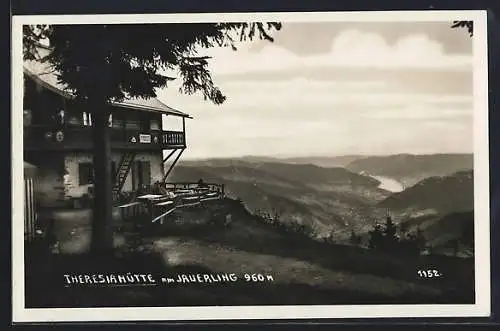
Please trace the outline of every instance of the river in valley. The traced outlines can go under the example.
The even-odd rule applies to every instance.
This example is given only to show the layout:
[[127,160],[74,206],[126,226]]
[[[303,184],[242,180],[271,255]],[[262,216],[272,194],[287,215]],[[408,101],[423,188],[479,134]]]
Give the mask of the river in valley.
[[383,189],[387,191],[395,193],[400,192],[404,190],[404,188],[403,184],[394,179],[388,177],[380,176],[368,175],[371,177],[379,181],[380,183],[379,187],[377,188]]

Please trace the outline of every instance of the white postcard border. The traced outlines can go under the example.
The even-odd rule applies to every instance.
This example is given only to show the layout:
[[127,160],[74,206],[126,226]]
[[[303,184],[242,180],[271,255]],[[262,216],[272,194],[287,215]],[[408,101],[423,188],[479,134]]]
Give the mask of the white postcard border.
[[[233,13],[177,14],[97,15],[56,15],[14,16],[12,22],[12,191],[12,302],[13,306],[12,317],[14,322],[120,321],[200,320],[285,319],[414,317],[488,317],[490,313],[490,216],[488,127],[487,42],[486,11],[389,11],[379,12]],[[91,308],[25,309],[24,304],[24,224],[21,220],[23,216],[23,166],[22,103],[23,95],[22,64],[22,24],[96,24],[197,22],[250,21],[310,22],[331,21],[369,21],[373,22],[392,21],[396,22],[451,21],[455,20],[474,20],[474,150],[475,230],[475,275],[476,303],[468,305],[357,305],[303,306],[186,307],[146,308]]]

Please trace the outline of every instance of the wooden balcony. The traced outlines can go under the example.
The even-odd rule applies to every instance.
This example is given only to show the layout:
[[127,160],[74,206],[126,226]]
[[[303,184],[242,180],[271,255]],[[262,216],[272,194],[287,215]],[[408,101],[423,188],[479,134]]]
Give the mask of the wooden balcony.
[[[87,127],[65,128],[60,130],[47,126],[26,126],[24,129],[24,150],[55,150],[72,150],[76,151],[83,150],[88,150],[92,148],[91,127]],[[185,132],[181,131],[174,131],[152,130],[148,132],[137,130],[109,128],[111,148],[117,150],[127,150],[150,151],[181,148],[186,148],[185,136]]]

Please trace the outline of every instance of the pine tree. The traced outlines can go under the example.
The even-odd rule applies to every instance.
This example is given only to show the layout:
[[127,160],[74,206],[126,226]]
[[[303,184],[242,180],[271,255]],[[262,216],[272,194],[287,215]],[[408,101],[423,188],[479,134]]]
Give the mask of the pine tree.
[[422,230],[419,228],[417,228],[415,239],[416,243],[416,245],[420,251],[424,250],[426,247],[426,239],[423,230]]
[[389,251],[395,251],[397,248],[398,239],[397,236],[397,227],[390,216],[387,216],[386,221],[385,228],[383,232],[383,248]]
[[[93,124],[92,129],[94,173],[95,177],[91,250],[100,255],[113,250],[113,235],[111,226],[112,214],[112,191],[110,163],[109,114],[109,101],[122,101],[125,97],[156,98],[156,89],[167,87],[170,81],[179,78],[182,82],[181,92],[188,94],[200,93],[204,99],[220,105],[227,99],[213,81],[208,67],[210,58],[199,55],[198,50],[202,48],[219,47],[230,47],[236,51],[236,34],[241,41],[258,39],[274,41],[269,32],[281,29],[281,23],[218,23],[124,24],[44,25],[23,25],[23,55],[25,59],[43,61],[49,65],[57,75],[59,80],[81,105],[92,112]],[[38,51],[40,42],[48,40],[49,54],[42,59]],[[169,76],[163,72],[179,72],[178,77]]]
[[397,231],[397,227],[390,216],[387,216],[386,221],[386,223],[384,233],[387,240],[389,242],[397,241],[397,236],[396,238]]
[[372,231],[369,232],[370,237],[369,238],[369,243],[368,243],[370,248],[377,249],[382,248],[383,244],[384,237],[383,232],[381,225],[377,224]]

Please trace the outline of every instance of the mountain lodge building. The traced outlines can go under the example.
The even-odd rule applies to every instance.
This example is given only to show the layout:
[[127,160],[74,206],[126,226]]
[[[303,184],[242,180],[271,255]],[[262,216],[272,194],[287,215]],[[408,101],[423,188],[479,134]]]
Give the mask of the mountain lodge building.
[[[92,116],[90,112],[74,101],[71,95],[67,93],[51,68],[39,61],[24,61],[24,99],[23,106],[24,160],[37,167],[37,175],[35,192],[37,203],[41,208],[71,208],[91,200],[93,193],[93,181]],[[138,194],[150,193],[147,189],[159,183],[172,200],[175,195],[174,189],[186,189],[197,185],[198,178],[193,178],[193,183],[174,183],[169,191],[165,181],[186,147],[186,139],[185,120],[192,118],[187,114],[171,108],[155,98],[145,99],[138,98],[109,103],[110,116],[109,118],[111,154],[110,166],[113,183],[113,199],[115,205],[135,206],[145,201],[137,201]],[[173,117],[182,122],[182,129],[172,130],[163,128],[164,117]],[[197,202],[205,198],[197,192],[184,192],[183,198]],[[182,199],[175,203],[163,200],[155,200],[155,206],[181,205]],[[165,165],[168,160],[174,160],[167,170]],[[164,158],[163,151],[167,151],[168,156]]]

